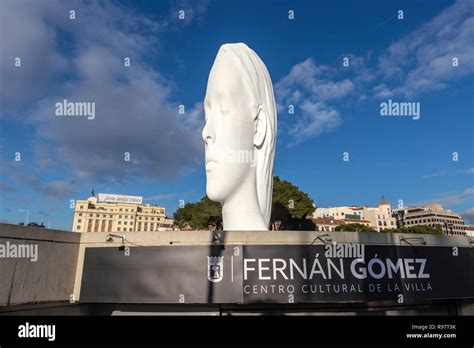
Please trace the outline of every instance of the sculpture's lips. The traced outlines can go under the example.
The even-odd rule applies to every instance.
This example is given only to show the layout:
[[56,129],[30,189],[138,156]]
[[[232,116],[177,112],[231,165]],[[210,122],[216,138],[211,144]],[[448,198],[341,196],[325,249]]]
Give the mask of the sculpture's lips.
[[210,161],[206,161],[205,165],[207,173],[208,172],[212,170],[217,166],[217,162],[216,162],[212,160],[208,160]]

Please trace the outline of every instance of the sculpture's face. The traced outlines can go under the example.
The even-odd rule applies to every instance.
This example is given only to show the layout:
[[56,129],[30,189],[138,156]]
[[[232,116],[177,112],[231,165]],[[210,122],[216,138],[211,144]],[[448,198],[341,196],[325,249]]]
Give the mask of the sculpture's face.
[[223,202],[232,194],[249,175],[255,175],[254,130],[254,117],[257,106],[252,105],[252,98],[249,91],[244,85],[242,78],[233,60],[228,54],[220,52],[217,57],[210,72],[204,104],[206,120],[206,124],[203,130],[202,135],[205,142],[206,179],[206,190],[209,198],[214,201]]

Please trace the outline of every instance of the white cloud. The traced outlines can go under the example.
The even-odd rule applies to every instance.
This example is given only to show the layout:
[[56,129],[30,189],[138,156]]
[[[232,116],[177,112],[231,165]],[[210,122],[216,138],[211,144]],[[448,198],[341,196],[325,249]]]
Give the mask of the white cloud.
[[15,192],[18,186],[22,188],[26,187],[38,192],[50,199],[57,199],[66,197],[72,199],[73,195],[77,192],[78,179],[71,177],[59,180],[48,181],[43,178],[39,178],[38,173],[42,171],[30,161],[24,159],[18,162],[11,161],[0,157],[0,169],[16,181],[15,187],[0,185],[0,189],[10,192]]
[[[61,53],[57,51],[56,33],[53,27],[47,21],[48,16],[58,17],[57,8],[62,7],[59,1],[40,1],[36,2],[28,1],[21,1],[5,0],[0,2],[0,76],[3,81],[2,85],[9,88],[0,87],[0,101],[3,111],[15,110],[18,106],[24,106],[28,103],[38,99],[48,93],[49,82],[67,69],[68,63]],[[14,63],[17,57],[21,59],[21,68],[15,67]]]
[[[162,46],[160,38],[164,30],[172,30],[181,24],[177,17],[179,8],[186,11],[186,23],[204,16],[206,3],[177,2],[163,22],[157,22],[113,2],[76,2],[46,1],[32,2],[7,0],[0,2],[0,51],[8,53],[1,56],[0,69],[2,79],[10,88],[0,90],[0,105],[4,108],[29,109],[28,117],[22,119],[38,131],[34,140],[34,153],[56,159],[47,163],[51,166],[64,164],[76,173],[74,178],[44,184],[56,193],[63,190],[65,195],[71,194],[71,184],[88,178],[98,181],[122,182],[132,178],[158,179],[174,178],[193,169],[202,157],[202,143],[198,130],[202,116],[200,104],[192,105],[183,116],[178,114],[178,103],[173,101],[178,88],[147,62],[152,57],[160,57]],[[96,103],[96,116],[94,120],[83,118],[55,117],[54,104],[63,99]],[[15,55],[22,55],[22,69],[12,70],[12,60]],[[131,57],[131,67],[123,67],[123,57]],[[76,21],[68,19],[69,9],[76,10]],[[39,183],[26,180],[28,185],[39,189]],[[130,162],[124,162],[124,152],[130,152]],[[38,167],[35,171],[47,169]]]
[[143,197],[143,201],[147,202],[152,201],[158,201],[167,200],[176,199],[180,197],[184,197],[182,193],[169,193],[167,194],[159,194],[157,195],[144,198]]
[[462,215],[465,220],[470,224],[474,224],[474,207],[467,209]]
[[[275,85],[279,115],[284,118],[279,127],[284,128],[291,137],[289,144],[294,145],[307,139],[335,129],[343,123],[341,107],[353,106],[370,98],[385,99],[400,96],[406,98],[447,88],[450,82],[474,72],[474,7],[470,1],[458,1],[426,23],[392,44],[378,57],[378,67],[374,68],[372,62],[373,56],[372,52],[357,56],[349,53],[338,56],[341,64],[337,70],[326,65],[318,65],[310,58],[293,66],[288,74]],[[295,105],[295,114],[287,117],[289,104]],[[349,67],[342,67],[343,58],[349,58]],[[454,68],[452,63],[455,56],[459,61],[459,66]]]
[[316,65],[313,59],[309,58],[292,67],[289,74],[280,79],[275,85],[275,90],[278,108],[280,115],[288,113],[288,106],[293,105],[295,110],[293,115],[288,115],[288,119],[292,124],[287,126],[287,122],[283,120],[279,123],[288,129],[288,133],[291,138],[289,145],[295,145],[309,138],[334,129],[338,127],[342,122],[339,112],[333,104],[334,103],[350,95],[354,92],[354,85],[352,81],[348,79],[336,80],[332,79],[332,69],[324,65]]
[[440,196],[433,199],[428,200],[412,204],[415,205],[421,205],[425,204],[434,203],[440,204],[448,206],[454,206],[459,205],[468,201],[472,201],[474,198],[474,187],[469,187],[460,192],[455,193],[447,195]]
[[470,168],[466,169],[462,169],[452,170],[447,171],[447,170],[429,174],[423,176],[423,178],[440,177],[450,176],[459,175],[470,175],[474,174],[474,168]]
[[312,136],[316,136],[324,132],[330,131],[338,127],[342,122],[338,111],[329,107],[322,103],[317,103],[306,100],[301,103],[302,115],[297,120],[295,124],[290,128],[289,133],[294,139],[294,143],[298,143],[300,139],[302,140]]
[[381,84],[374,87],[375,98],[379,98],[383,99],[392,97],[394,94],[392,90],[387,86],[385,84]]
[[[444,10],[438,15],[428,22],[404,37],[390,45],[386,51],[379,59],[379,67],[387,84],[392,85],[392,92],[407,97],[438,90],[445,89],[450,81],[474,73],[474,7],[471,1],[456,1],[453,5]],[[454,57],[458,58],[459,66],[454,68],[452,63]]]

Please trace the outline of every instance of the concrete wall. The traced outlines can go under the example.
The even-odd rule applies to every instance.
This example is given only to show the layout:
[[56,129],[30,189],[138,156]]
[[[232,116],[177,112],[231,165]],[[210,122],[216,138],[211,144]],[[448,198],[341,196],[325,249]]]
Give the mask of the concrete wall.
[[32,303],[68,301],[74,289],[75,274],[78,257],[80,238],[80,234],[76,233],[34,227],[0,224],[0,245],[16,245],[27,244],[33,247],[37,246],[38,256],[36,263],[28,258],[0,257],[0,306],[5,306]]
[[[4,224],[0,224],[0,245],[7,242],[21,244],[38,244],[39,257],[37,262],[32,262],[28,259],[8,258],[0,258],[0,306],[5,306],[29,303],[69,301],[72,293],[79,300],[85,249],[89,247],[118,247],[122,243],[121,238],[114,238],[112,242],[106,242],[108,233],[78,233]],[[260,244],[264,245],[319,244],[327,242],[350,243],[362,243],[368,245],[420,245],[420,236],[428,246],[454,246],[473,247],[471,238],[463,236],[451,236],[375,233],[335,232],[297,231],[239,232],[220,232],[222,244]],[[162,232],[126,232],[119,234],[125,237],[127,246],[152,246],[209,245],[213,240],[214,233],[207,231],[166,231]]]

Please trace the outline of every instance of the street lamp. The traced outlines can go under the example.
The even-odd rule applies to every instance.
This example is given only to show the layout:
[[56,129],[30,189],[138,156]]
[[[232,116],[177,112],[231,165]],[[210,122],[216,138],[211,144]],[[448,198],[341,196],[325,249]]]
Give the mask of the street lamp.
[[18,209],[18,211],[27,212],[27,215],[25,225],[29,224],[28,223],[30,210]]

